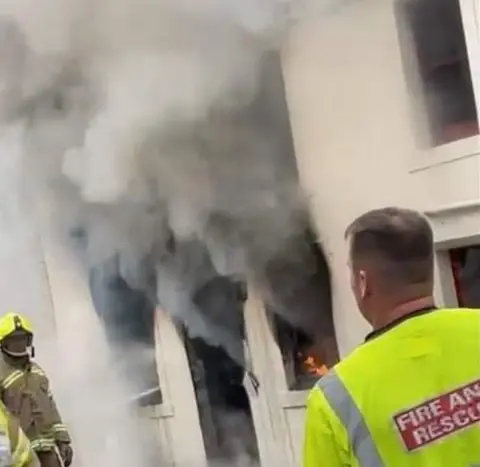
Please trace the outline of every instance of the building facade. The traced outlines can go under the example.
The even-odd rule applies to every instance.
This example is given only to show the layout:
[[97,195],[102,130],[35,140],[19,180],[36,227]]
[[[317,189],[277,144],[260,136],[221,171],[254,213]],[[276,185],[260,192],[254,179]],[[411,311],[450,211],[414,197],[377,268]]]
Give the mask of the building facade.
[[[354,3],[325,18],[313,20],[295,29],[283,53],[283,65],[297,164],[302,184],[307,193],[319,237],[325,248],[332,273],[333,309],[336,337],[342,357],[360,343],[367,331],[365,323],[356,311],[346,270],[347,252],[343,234],[348,223],[367,210],[386,205],[397,205],[418,209],[428,216],[434,228],[436,248],[436,292],[439,304],[480,306],[475,289],[479,286],[480,204],[480,140],[478,136],[478,114],[480,107],[480,33],[478,26],[480,4],[476,1],[368,1]],[[295,434],[292,444],[297,466],[299,461],[301,427],[290,422]],[[302,419],[299,407],[294,418]]]
[[[366,210],[385,205],[402,205],[426,212],[434,227],[436,246],[436,293],[440,304],[480,306],[478,294],[480,275],[480,145],[478,114],[480,110],[480,6],[477,0],[367,0],[346,6],[334,14],[311,20],[295,27],[282,50],[283,73],[298,172],[310,204],[310,210],[330,274],[330,282],[322,285],[330,290],[334,320],[318,332],[320,342],[301,343],[308,339],[272,316],[251,287],[243,307],[244,334],[243,343],[244,372],[242,383],[249,404],[248,415],[252,428],[241,445],[228,447],[265,466],[291,467],[300,465],[305,402],[309,387],[336,358],[344,356],[361,341],[369,329],[355,309],[346,268],[347,254],[343,231],[351,220]],[[91,424],[78,422],[82,415],[69,401],[99,401],[99,407],[108,407],[111,397],[94,383],[103,366],[98,356],[110,352],[102,346],[102,329],[89,281],[72,252],[72,245],[46,229],[41,238],[33,235],[22,239],[18,252],[29,250],[29,262],[20,273],[38,277],[34,298],[27,303],[20,292],[3,291],[19,309],[29,309],[32,301],[44,311],[31,314],[39,333],[39,348],[65,411],[81,447],[93,442]],[[218,439],[215,416],[202,406],[198,381],[204,368],[193,372],[192,355],[200,362],[201,345],[185,338],[181,328],[164,309],[153,310],[151,345],[155,353],[154,369],[161,396],[141,402],[138,413],[165,461],[178,467],[205,466],[224,441]],[[236,417],[222,421],[224,430],[241,422]],[[78,382],[75,394],[62,382],[67,378]],[[320,347],[323,361],[318,361],[308,348]],[[86,312],[89,317],[88,333],[84,333]],[[104,434],[112,427],[105,416]],[[55,343],[50,336],[55,328]],[[103,437],[104,445],[112,439]],[[16,261],[12,252],[9,261]]]

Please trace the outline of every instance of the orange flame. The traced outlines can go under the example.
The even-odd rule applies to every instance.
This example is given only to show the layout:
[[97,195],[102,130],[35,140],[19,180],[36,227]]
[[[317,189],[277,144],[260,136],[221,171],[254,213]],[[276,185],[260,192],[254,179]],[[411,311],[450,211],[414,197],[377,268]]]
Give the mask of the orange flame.
[[315,357],[311,355],[307,355],[303,361],[306,370],[310,373],[316,376],[320,377],[324,375],[328,372],[328,368],[325,364],[321,363],[318,362]]

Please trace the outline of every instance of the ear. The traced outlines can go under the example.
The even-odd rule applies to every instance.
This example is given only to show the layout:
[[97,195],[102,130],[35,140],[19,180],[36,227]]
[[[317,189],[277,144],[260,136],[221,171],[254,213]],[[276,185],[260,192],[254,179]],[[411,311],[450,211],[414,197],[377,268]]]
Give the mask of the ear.
[[359,290],[361,298],[364,299],[368,294],[368,284],[367,275],[366,271],[362,270],[360,270],[358,274],[359,286]]

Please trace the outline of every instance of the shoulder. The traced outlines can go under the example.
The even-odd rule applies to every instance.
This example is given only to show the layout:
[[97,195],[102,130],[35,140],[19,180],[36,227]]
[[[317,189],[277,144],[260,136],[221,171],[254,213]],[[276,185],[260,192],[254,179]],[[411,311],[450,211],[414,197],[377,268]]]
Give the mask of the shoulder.
[[[356,385],[360,381],[365,381],[378,365],[377,359],[383,359],[384,349],[378,347],[383,347],[380,342],[376,341],[366,342],[360,345],[333,367],[328,373],[318,380],[312,392],[312,397],[326,401],[333,400],[337,400],[343,396],[347,397],[352,385]],[[323,396],[315,396],[316,393],[321,393]]]
[[345,365],[343,361],[334,367],[326,374],[319,379],[312,390],[311,390],[306,404],[310,406],[315,410],[328,411],[334,406],[333,402],[343,397],[346,393],[345,385],[341,376],[339,375],[344,371]]
[[480,308],[472,308],[460,307],[458,308],[440,308],[438,311],[445,313],[459,313],[459,312],[468,314],[472,312],[480,312]]
[[[335,371],[331,371],[321,378],[310,392],[307,400],[306,423],[306,437],[309,435],[314,438],[316,443],[321,442],[323,451],[334,449],[335,453],[331,453],[330,457],[341,456],[346,456],[348,449],[348,437],[344,423],[338,410],[338,397],[343,398],[342,393],[335,393],[337,376]],[[334,464],[337,465],[347,465],[345,464]]]
[[31,361],[31,367],[32,371],[34,370],[40,372],[45,373],[42,367],[35,361]]
[[41,378],[43,378],[48,381],[48,377],[46,373],[41,366],[37,364],[38,363],[32,361],[31,366],[31,373]]
[[[371,359],[378,355],[378,348],[382,346],[383,336],[379,336],[379,338],[368,341],[362,343],[333,367],[331,371],[326,375],[335,375],[343,379],[345,375],[360,373],[366,370],[364,367],[370,366]],[[333,380],[333,376],[329,376]]]
[[415,319],[413,325],[416,321],[420,327],[423,322],[427,322],[433,326],[431,329],[441,330],[450,332],[453,330],[461,335],[476,334],[480,331],[480,309],[462,308],[441,308],[436,311]]
[[433,313],[432,316],[437,317],[445,317],[445,319],[451,318],[452,319],[456,319],[461,318],[467,320],[474,321],[480,319],[480,309],[470,308],[445,308],[437,310],[437,313]]

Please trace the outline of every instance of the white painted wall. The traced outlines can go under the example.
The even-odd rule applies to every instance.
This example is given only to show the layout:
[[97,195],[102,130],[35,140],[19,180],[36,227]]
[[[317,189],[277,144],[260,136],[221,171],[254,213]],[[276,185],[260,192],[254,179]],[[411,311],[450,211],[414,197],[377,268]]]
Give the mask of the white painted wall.
[[157,419],[160,423],[162,429],[159,433],[160,444],[172,465],[179,467],[206,467],[206,454],[201,430],[196,398],[183,339],[174,324],[169,314],[163,310],[159,309],[156,315],[156,341],[158,374],[163,397],[163,403]]
[[[424,210],[430,217],[434,227],[437,245],[440,250],[454,244],[463,244],[480,235],[480,139],[475,137],[431,150],[419,150],[414,139],[411,98],[408,94],[401,57],[392,0],[362,0],[327,18],[313,19],[296,27],[286,43],[283,52],[283,68],[298,168],[302,184],[307,193],[319,237],[326,250],[332,272],[334,319],[340,352],[343,357],[362,341],[369,327],[357,311],[351,292],[347,268],[347,249],[344,240],[344,230],[355,217],[370,209],[392,204]],[[285,414],[296,465],[300,465],[305,395],[292,393]],[[467,45],[472,58],[472,69],[479,72],[480,43],[478,28],[471,19],[477,15],[473,1],[461,0],[466,25]],[[452,284],[445,256],[440,251],[437,263],[437,295],[439,300],[453,305]],[[480,81],[476,78],[476,91]]]
[[[341,354],[345,355],[362,340],[368,328],[357,312],[350,292],[346,264],[347,259],[344,231],[349,222],[366,210],[391,204],[431,210],[438,209],[443,212],[450,203],[466,203],[479,199],[479,139],[472,138],[430,151],[420,151],[416,147],[411,116],[411,101],[408,95],[401,60],[392,0],[365,0],[343,10],[335,16],[311,21],[298,27],[284,48],[283,61],[286,89],[298,166],[302,183],[310,199],[312,211],[320,239],[326,247],[333,275],[335,325]],[[450,227],[448,235],[457,236],[460,225]],[[464,237],[473,225],[465,228]]]
[[[357,311],[350,292],[346,263],[347,253],[343,237],[344,229],[353,218],[366,210],[388,204],[397,204],[426,210],[431,217],[440,248],[480,236],[480,145],[477,137],[430,151],[418,151],[413,136],[410,104],[405,85],[391,0],[363,0],[332,17],[314,20],[297,28],[286,43],[283,53],[284,74],[298,166],[302,183],[310,198],[312,212],[320,238],[325,247],[332,270],[335,326],[342,357],[362,340],[368,328]],[[246,307],[246,326],[252,366],[260,381],[259,395],[250,394],[263,465],[293,466],[300,464],[304,412],[305,392],[287,391],[279,352],[268,325],[262,304],[252,296]],[[179,465],[205,463],[205,457],[195,400],[183,344],[166,312],[157,311],[158,367],[166,404],[145,412],[145,423],[156,429],[159,442],[170,461]],[[38,282],[30,293],[50,318],[55,310],[59,334],[66,347],[73,335],[63,333],[72,325],[64,311],[78,307],[92,308],[85,282],[72,266],[72,259],[62,251],[51,247],[46,253],[50,284],[46,279],[41,250],[35,235],[18,238],[18,246],[5,248],[0,252],[3,271],[9,271],[8,264],[15,265],[16,274],[5,273],[0,284],[2,293],[20,312],[27,312],[29,302],[15,286],[31,273]],[[480,57],[480,36],[475,22],[471,22],[467,37],[470,53]],[[439,297],[451,298],[449,279],[440,274],[438,279]],[[468,9],[474,0],[461,0],[465,17],[473,18]],[[25,266],[18,265],[17,256],[30,257]],[[440,255],[438,271],[444,272],[444,257]],[[9,212],[0,212],[0,226],[3,218]],[[478,60],[472,67],[480,71]]]

